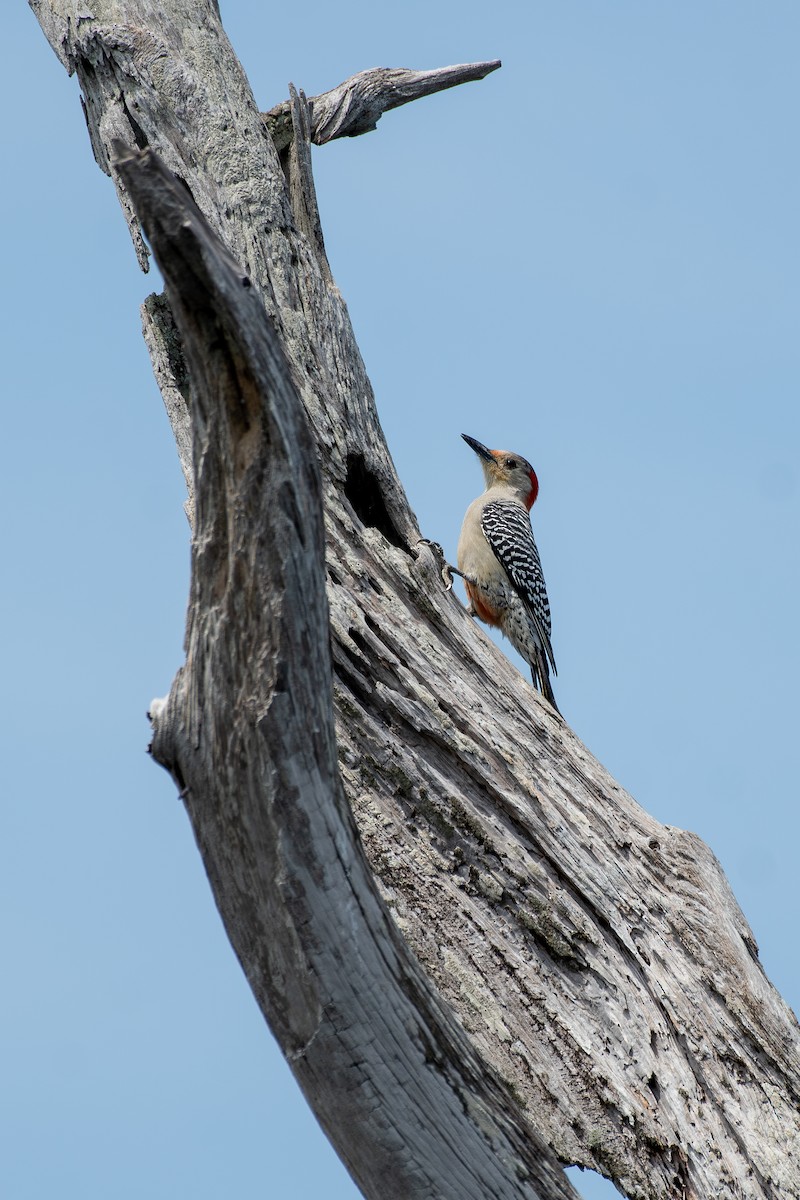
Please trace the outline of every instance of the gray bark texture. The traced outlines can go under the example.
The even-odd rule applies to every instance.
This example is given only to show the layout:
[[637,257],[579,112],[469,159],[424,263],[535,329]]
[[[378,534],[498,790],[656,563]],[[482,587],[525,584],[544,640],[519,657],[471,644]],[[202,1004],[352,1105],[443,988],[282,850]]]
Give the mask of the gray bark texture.
[[145,302],[144,329],[189,486],[193,564],[184,663],[167,698],[153,706],[153,756],[171,772],[183,798],[222,918],[251,987],[309,1102],[365,1196],[386,1200],[574,1197],[559,1163],[581,1164],[611,1177],[624,1195],[645,1200],[800,1198],[800,1041],[797,1021],[763,974],[751,932],[712,853],[696,836],[656,823],[619,787],[474,624],[444,585],[436,549],[424,543],[392,465],[346,310],[328,269],[311,176],[310,142],[373,128],[380,112],[441,86],[484,75],[496,63],[436,72],[366,72],[314,101],[297,91],[266,119],[259,112],[211,0],[30,0],[54,51],[80,82],[93,152],[115,182],[141,264],[148,265],[143,230],[165,278],[165,293]]

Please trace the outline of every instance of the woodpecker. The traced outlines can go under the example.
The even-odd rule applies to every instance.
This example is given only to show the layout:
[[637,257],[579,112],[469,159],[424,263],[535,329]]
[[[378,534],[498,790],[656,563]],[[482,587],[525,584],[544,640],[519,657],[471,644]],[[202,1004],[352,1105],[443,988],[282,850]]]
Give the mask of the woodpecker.
[[549,676],[549,668],[557,672],[551,644],[551,615],[539,554],[533,536],[529,514],[539,492],[538,478],[531,464],[520,455],[505,450],[491,450],[472,437],[462,433],[463,438],[479,457],[487,489],[470,504],[465,515],[458,546],[458,568],[464,579],[469,602],[469,612],[489,625],[498,627],[530,666],[533,683],[558,712]]

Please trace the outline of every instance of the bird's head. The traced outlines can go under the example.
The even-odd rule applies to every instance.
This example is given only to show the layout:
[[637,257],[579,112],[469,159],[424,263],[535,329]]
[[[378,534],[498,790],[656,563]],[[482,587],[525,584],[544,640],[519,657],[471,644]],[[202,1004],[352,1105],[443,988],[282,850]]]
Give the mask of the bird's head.
[[475,439],[463,433],[462,437],[479,457],[488,489],[498,486],[503,486],[512,490],[530,511],[538,495],[539,487],[537,476],[531,464],[520,455],[506,450],[491,450]]

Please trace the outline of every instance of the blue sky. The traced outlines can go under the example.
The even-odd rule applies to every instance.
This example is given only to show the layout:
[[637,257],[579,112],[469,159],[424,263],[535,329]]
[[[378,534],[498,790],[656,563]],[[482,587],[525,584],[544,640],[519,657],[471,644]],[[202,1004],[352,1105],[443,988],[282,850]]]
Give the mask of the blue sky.
[[[698,832],[719,856],[759,943],[766,972],[796,1011],[800,1002],[796,932],[798,593],[799,441],[797,59],[800,13],[795,4],[691,3],[409,3],[385,14],[364,3],[305,3],[299,31],[293,10],[222,0],[223,19],[264,109],[286,96],[289,79],[312,95],[371,65],[428,67],[500,56],[504,68],[488,79],[386,115],[376,133],[316,150],[314,162],[327,249],[370,372],[390,447],[423,531],[454,554],[463,509],[480,487],[480,471],[460,432],[529,456],[542,483],[534,521],[553,608],[559,706],[588,746],[656,818]],[[138,304],[158,282],[139,274],[110,183],[94,166],[77,95],[23,3],[5,14],[12,52],[1,80],[7,184],[3,190],[5,435],[0,445],[4,556],[2,931],[5,959],[1,1192],[12,1200],[236,1195],[351,1200],[358,1194],[311,1119],[258,1014],[218,921],[174,786],[146,757],[148,700],[166,692],[180,662],[189,563],[181,475],[139,330]],[[610,1191],[578,1176],[587,1199]]]

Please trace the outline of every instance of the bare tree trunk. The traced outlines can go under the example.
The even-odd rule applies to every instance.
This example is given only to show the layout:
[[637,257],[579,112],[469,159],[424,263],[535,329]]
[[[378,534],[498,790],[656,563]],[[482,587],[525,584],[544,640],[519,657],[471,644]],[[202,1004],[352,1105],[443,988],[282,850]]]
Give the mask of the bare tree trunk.
[[314,101],[297,92],[262,119],[209,0],[99,0],[89,9],[73,0],[30,0],[57,55],[80,79],[94,155],[115,180],[141,264],[148,263],[142,228],[165,276],[166,294],[145,304],[144,327],[191,491],[192,573],[185,662],[166,701],[153,706],[153,753],[179,785],[225,926],[259,1003],[316,1114],[366,1197],[565,1197],[575,1195],[558,1162],[599,1169],[630,1197],[800,1198],[800,1041],[797,1022],[762,973],[753,938],[714,856],[697,837],[654,822],[607,776],[562,721],[476,629],[443,583],[436,552],[424,543],[392,466],[346,311],[327,266],[311,176],[310,143],[371,129],[382,111],[430,90],[484,74],[497,63],[433,73],[367,72]]

